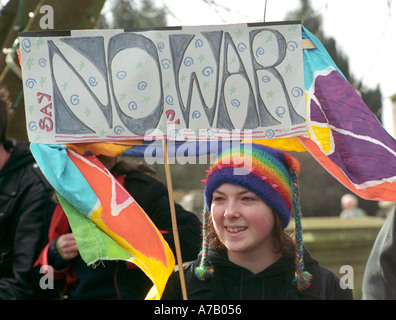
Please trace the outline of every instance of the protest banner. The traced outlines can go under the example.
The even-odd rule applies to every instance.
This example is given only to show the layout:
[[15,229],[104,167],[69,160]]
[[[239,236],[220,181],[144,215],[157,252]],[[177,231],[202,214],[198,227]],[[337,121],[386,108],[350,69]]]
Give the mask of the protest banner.
[[20,35],[24,93],[29,140],[39,143],[67,143],[153,139],[182,140],[231,139],[234,130],[246,131],[254,138],[274,138],[295,136],[306,132],[304,84],[301,26],[297,21],[288,23],[246,24],[166,28],[147,30],[100,30],[24,32]]

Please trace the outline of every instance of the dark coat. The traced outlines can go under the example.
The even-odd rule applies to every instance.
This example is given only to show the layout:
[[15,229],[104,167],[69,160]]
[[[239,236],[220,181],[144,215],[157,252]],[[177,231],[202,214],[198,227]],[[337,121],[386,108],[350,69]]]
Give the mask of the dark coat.
[[31,269],[34,262],[38,257],[45,234],[46,222],[49,218],[45,216],[48,206],[53,209],[56,204],[52,201],[53,190],[41,172],[30,151],[28,143],[21,142],[14,145],[10,158],[0,172],[0,299],[25,299],[31,297],[32,292],[31,285]]
[[[304,255],[305,270],[309,271],[313,276],[310,287],[303,291],[299,291],[293,283],[295,268],[294,255],[284,255],[276,262],[258,274],[254,274],[248,270],[229,261],[225,252],[221,250],[217,250],[210,248],[208,255],[208,260],[214,269],[213,277],[203,281],[198,279],[194,273],[195,267],[199,266],[200,258],[186,267],[184,271],[187,291],[187,298],[190,300],[289,300],[312,299],[352,299],[352,291],[349,289],[341,289],[339,283],[339,279],[329,270],[319,265],[317,261],[313,259],[306,249]],[[170,277],[162,299],[167,300],[182,299],[181,288],[179,278],[179,273],[177,271]]]
[[[56,237],[49,245],[47,250],[49,264],[57,270],[55,276],[57,280],[55,284],[58,290],[70,299],[144,299],[153,284],[143,272],[133,264],[122,261],[103,261],[94,266],[87,266],[80,256],[70,261],[63,260],[56,248]],[[125,175],[124,186],[160,231],[175,255],[175,247],[173,237],[168,192],[165,186],[159,181],[141,172],[133,172]],[[199,252],[200,244],[201,223],[195,214],[187,211],[179,205],[175,204],[179,235],[183,261],[190,261],[195,260]],[[65,215],[62,211],[54,213],[53,220],[49,233],[52,234],[58,230],[62,230],[59,234],[70,232]]]

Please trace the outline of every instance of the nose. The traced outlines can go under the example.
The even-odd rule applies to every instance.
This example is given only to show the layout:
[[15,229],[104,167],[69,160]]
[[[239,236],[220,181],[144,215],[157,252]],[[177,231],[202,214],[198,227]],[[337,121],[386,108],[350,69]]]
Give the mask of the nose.
[[227,205],[225,212],[224,213],[224,217],[228,219],[235,219],[240,217],[240,212],[238,207],[235,203],[231,202]]

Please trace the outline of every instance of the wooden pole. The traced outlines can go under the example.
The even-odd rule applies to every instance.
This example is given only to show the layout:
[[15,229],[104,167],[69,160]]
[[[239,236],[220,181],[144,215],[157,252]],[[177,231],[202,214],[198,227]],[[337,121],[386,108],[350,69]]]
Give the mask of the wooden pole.
[[170,208],[171,212],[172,228],[176,253],[177,262],[179,270],[180,281],[181,285],[183,300],[187,300],[187,295],[184,274],[181,252],[177,222],[175,208],[173,193],[173,189],[172,185],[171,176],[168,158],[167,141],[168,140],[164,139],[163,144],[164,162],[167,186],[169,197]]
[[263,20],[264,24],[266,21],[266,16],[267,4],[267,0],[265,0],[264,11]]

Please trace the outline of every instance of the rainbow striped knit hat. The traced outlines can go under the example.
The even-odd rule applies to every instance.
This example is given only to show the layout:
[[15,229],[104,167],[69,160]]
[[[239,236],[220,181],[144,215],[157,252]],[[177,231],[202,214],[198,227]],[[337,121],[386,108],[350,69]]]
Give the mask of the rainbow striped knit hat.
[[288,225],[292,212],[295,217],[296,263],[296,272],[295,281],[300,291],[310,286],[311,275],[304,270],[301,218],[299,199],[299,189],[297,179],[300,169],[300,163],[288,153],[262,145],[246,143],[222,151],[208,171],[207,178],[203,181],[205,185],[204,193],[203,238],[201,264],[195,271],[198,278],[204,280],[212,275],[213,271],[206,260],[209,245],[206,233],[206,223],[209,217],[213,191],[224,183],[229,183],[239,185],[257,194],[279,216],[284,229]]

